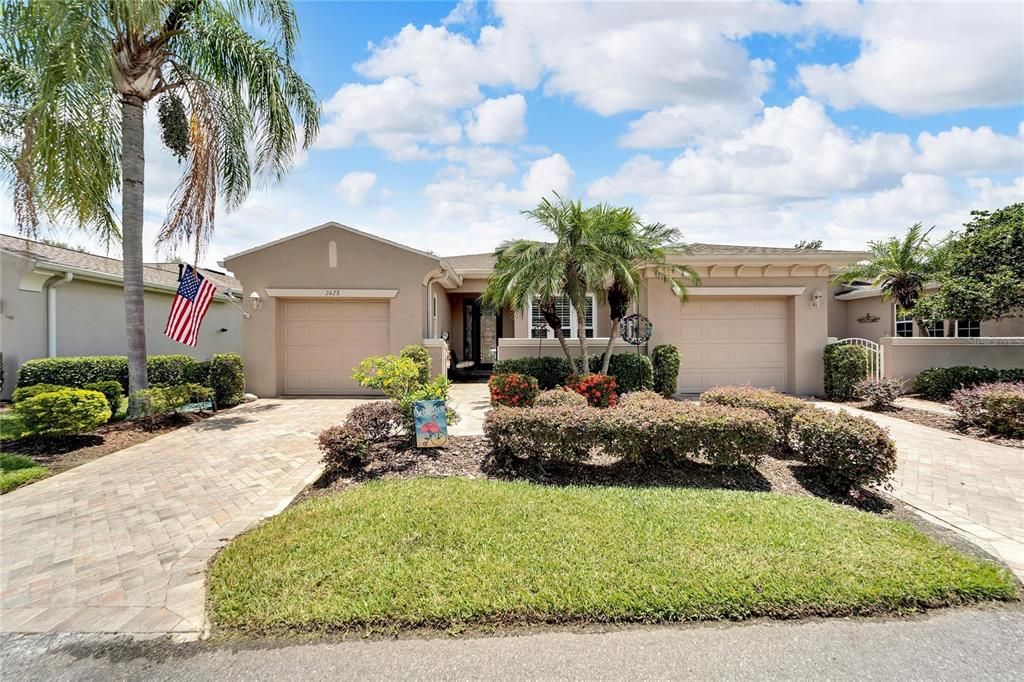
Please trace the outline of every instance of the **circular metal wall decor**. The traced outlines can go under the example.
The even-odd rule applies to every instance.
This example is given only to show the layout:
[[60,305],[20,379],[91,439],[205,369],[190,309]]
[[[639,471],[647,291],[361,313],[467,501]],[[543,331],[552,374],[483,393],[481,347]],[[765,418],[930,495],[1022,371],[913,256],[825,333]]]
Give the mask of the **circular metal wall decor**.
[[649,319],[642,315],[638,314],[631,314],[621,319],[621,336],[623,340],[630,344],[638,347],[647,343],[650,339],[653,333],[653,324]]

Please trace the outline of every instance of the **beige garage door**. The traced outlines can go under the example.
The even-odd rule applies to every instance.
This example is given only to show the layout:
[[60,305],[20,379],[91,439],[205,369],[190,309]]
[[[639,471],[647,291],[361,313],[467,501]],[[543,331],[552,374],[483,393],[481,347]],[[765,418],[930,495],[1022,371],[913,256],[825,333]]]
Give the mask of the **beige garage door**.
[[742,384],[786,390],[787,358],[786,299],[752,299],[693,299],[683,306],[680,383],[679,390],[688,393],[697,393],[717,385]]
[[348,394],[365,392],[351,377],[353,367],[368,356],[386,354],[390,351],[389,336],[389,304],[385,301],[290,300],[284,302],[283,318],[284,336],[284,393],[294,395],[317,395]]

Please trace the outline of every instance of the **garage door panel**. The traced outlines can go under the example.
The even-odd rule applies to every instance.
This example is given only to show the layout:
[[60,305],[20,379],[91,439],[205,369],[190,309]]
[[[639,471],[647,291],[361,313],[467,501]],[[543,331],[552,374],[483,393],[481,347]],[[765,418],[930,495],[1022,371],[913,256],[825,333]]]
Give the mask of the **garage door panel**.
[[364,391],[351,376],[353,368],[366,357],[387,354],[390,350],[390,309],[387,301],[357,301],[331,300],[327,301],[285,301],[283,312],[283,335],[284,393],[296,395],[322,395],[359,393]]
[[680,338],[681,368],[679,378],[679,391],[696,394],[717,385],[748,384],[785,390],[788,359],[787,330],[787,309],[784,299],[747,299],[690,300],[682,309],[682,332]]

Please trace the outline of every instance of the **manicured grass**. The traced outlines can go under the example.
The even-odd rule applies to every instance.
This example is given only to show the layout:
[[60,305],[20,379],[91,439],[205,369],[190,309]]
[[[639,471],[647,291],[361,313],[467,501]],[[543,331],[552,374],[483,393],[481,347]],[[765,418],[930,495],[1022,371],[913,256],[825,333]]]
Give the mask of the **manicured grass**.
[[11,409],[4,409],[0,411],[0,442],[14,440],[20,438],[27,433],[21,418]]
[[6,493],[20,486],[43,477],[47,475],[48,471],[45,467],[39,465],[30,458],[15,454],[0,454],[0,493]]
[[379,628],[480,622],[645,621],[896,612],[984,599],[1012,599],[1017,588],[1004,568],[968,557],[923,535],[911,526],[810,498],[713,490],[557,487],[480,480],[424,478],[398,482],[376,482],[298,505],[231,543],[216,559],[209,582],[210,603],[216,624],[247,631],[320,630],[366,626]]

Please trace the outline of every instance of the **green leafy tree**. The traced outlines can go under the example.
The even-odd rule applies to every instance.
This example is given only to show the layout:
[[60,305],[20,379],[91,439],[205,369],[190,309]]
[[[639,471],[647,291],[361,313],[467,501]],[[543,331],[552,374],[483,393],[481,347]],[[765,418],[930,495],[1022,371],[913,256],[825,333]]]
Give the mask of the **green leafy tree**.
[[944,249],[937,249],[930,241],[928,237],[933,228],[926,230],[918,223],[911,227],[903,237],[892,237],[886,240],[869,242],[870,258],[848,268],[834,277],[834,283],[848,283],[856,281],[867,281],[881,289],[884,300],[894,299],[901,308],[912,313],[922,335],[928,335],[924,323],[915,307],[921,297],[925,284],[936,276],[943,266]]
[[963,231],[952,235],[943,245],[944,261],[938,291],[921,299],[917,311],[933,319],[985,320],[1020,314],[1024,311],[1024,203],[1017,203],[995,211],[972,211],[972,220],[965,224]]
[[[584,210],[581,202],[564,199],[556,194],[556,201],[542,200],[535,209],[523,212],[550,232],[555,239],[553,243],[530,240],[515,240],[502,243],[495,252],[496,262],[482,297],[484,302],[499,308],[506,306],[522,310],[533,300],[538,306],[546,322],[551,328],[571,366],[582,375],[589,373],[589,355],[586,335],[582,331],[585,327],[585,310],[588,290],[601,291],[615,267],[623,267],[614,254],[606,250],[605,224],[616,219],[615,209],[602,204]],[[558,298],[565,295],[576,311],[578,327],[579,365],[570,350],[563,331],[565,322],[558,313]]]
[[[158,96],[163,143],[183,162],[183,176],[171,200],[159,241],[174,245],[188,239],[195,242],[196,260],[211,235],[218,199],[230,210],[239,206],[248,194],[254,178],[278,180],[289,170],[296,145],[311,146],[318,130],[319,106],[315,93],[291,66],[298,32],[296,17],[288,0],[108,0],[104,2],[4,0],[0,22],[0,150],[11,186],[17,223],[24,233],[36,234],[41,217],[53,223],[71,222],[122,245],[130,388],[133,392],[148,386],[143,300],[144,109]],[[121,201],[120,222],[110,199],[118,189]]]
[[648,271],[669,286],[682,303],[688,298],[687,283],[700,284],[700,278],[692,268],[680,262],[673,262],[689,253],[689,248],[683,243],[680,231],[659,223],[644,224],[637,213],[630,207],[608,210],[608,219],[600,222],[601,247],[615,257],[609,263],[611,270],[605,296],[609,305],[611,328],[600,373],[608,374],[614,341],[618,337],[621,321],[628,311],[631,301],[638,297],[644,273]]
[[823,245],[823,240],[819,239],[812,240],[799,240],[793,247],[798,249],[815,250],[821,249]]

